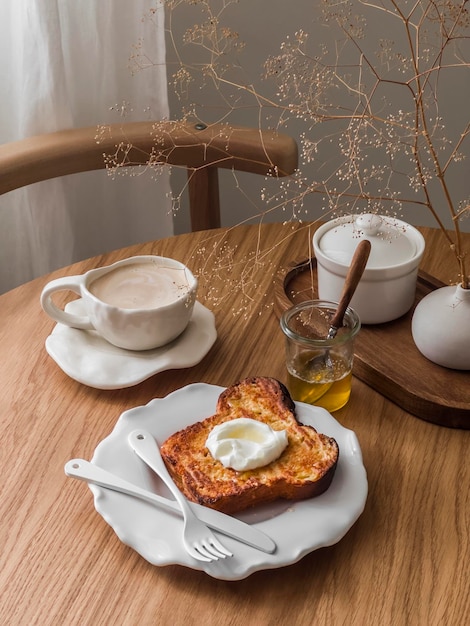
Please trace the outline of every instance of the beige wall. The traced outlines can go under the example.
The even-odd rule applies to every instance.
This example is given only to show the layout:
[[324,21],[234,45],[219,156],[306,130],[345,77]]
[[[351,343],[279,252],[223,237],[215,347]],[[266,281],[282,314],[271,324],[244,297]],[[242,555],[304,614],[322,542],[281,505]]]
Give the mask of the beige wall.
[[[311,33],[311,40],[323,38],[331,45],[335,44],[326,38],[331,35],[328,30],[314,24],[315,7],[317,3],[310,0],[241,0],[225,13],[224,18],[246,43],[246,47],[240,58],[247,73],[247,80],[252,80],[264,93],[269,91],[270,86],[261,80],[263,60],[279,51],[280,45],[287,35],[293,35],[299,28]],[[222,206],[222,222],[224,226],[232,225],[246,220],[259,221],[259,213],[267,208],[260,198],[261,190],[265,185],[264,178],[245,174],[237,175],[237,182],[230,172],[221,172],[220,183]],[[447,91],[450,103],[457,108],[459,120],[468,117],[468,102],[470,98],[470,82],[467,77],[466,84],[454,84],[450,78]],[[194,23],[197,8],[185,5],[173,15],[172,33],[179,46],[185,29]],[[436,225],[426,209],[413,208],[404,211],[402,218],[416,225]],[[249,126],[258,125],[258,110],[254,107],[236,113],[236,122]],[[452,188],[461,190],[458,195],[470,197],[470,176],[459,174],[452,181]],[[306,219],[316,219],[322,216],[320,195],[309,197]],[[208,88],[200,90],[198,97],[206,109],[208,117],[214,104],[214,96]],[[190,228],[186,209],[175,217],[175,228],[177,233],[185,232]],[[170,88],[170,109],[173,118],[180,115],[181,105]],[[178,190],[184,183],[184,173],[173,172],[173,187]],[[286,214],[278,211],[263,217],[267,221],[279,221],[286,218]],[[168,40],[168,65],[170,74],[175,60],[170,40]],[[298,139],[301,129],[293,123],[284,130]],[[380,23],[369,22],[368,27],[373,30],[380,28]],[[464,230],[470,230],[470,218],[463,223]],[[182,47],[183,53],[188,55],[189,47]],[[211,114],[217,119],[219,108]],[[189,58],[194,59],[193,50]]]

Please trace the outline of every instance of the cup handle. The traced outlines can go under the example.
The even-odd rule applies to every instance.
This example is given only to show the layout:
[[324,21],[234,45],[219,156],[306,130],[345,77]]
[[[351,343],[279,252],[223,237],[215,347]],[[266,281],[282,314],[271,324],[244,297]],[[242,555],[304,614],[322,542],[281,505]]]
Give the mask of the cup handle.
[[41,305],[44,311],[53,319],[58,322],[73,328],[88,330],[95,329],[88,316],[80,316],[72,314],[61,309],[52,301],[52,294],[59,291],[71,291],[81,296],[81,286],[83,282],[83,276],[78,276],[63,277],[51,281],[45,286],[41,294],[40,299]]

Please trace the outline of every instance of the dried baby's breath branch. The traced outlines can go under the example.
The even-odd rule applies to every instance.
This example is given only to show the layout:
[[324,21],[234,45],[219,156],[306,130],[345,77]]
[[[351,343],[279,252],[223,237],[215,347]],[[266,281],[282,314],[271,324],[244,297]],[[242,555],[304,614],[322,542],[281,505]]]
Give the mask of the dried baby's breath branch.
[[[277,53],[268,57],[261,68],[246,67],[253,61],[239,34],[228,26],[230,14],[249,0],[163,0],[166,8],[167,37],[177,63],[169,68],[170,82],[181,103],[183,120],[194,119],[210,124],[222,121],[230,127],[242,112],[245,121],[250,114],[252,127],[295,130],[300,146],[300,168],[290,179],[266,179],[260,192],[259,207],[246,198],[261,223],[270,212],[282,211],[283,220],[304,223],[348,213],[372,212],[400,217],[404,206],[412,206],[433,216],[456,260],[456,273],[462,286],[469,289],[468,251],[462,248],[461,222],[470,217],[470,198],[457,197],[451,176],[469,177],[464,168],[470,133],[470,123],[464,107],[456,114],[457,97],[448,99],[447,74],[452,76],[454,86],[468,79],[470,68],[470,16],[467,0],[320,0],[311,6],[312,14],[304,17],[314,25],[310,29],[287,34]],[[141,41],[134,51],[135,67],[148,69],[152,56]],[[190,17],[189,25],[180,41],[175,35],[175,22]],[[255,267],[269,257],[267,250],[248,259]],[[248,267],[242,284],[248,299],[250,275]],[[127,146],[123,145],[115,156],[116,161],[127,158]],[[234,251],[227,252],[230,264],[237,262]],[[201,90],[210,106],[199,103]],[[235,188],[243,194],[238,178],[234,175]],[[211,253],[223,254],[220,244]],[[178,206],[180,197],[177,193],[173,202]],[[452,223],[452,230],[446,230],[446,222]]]

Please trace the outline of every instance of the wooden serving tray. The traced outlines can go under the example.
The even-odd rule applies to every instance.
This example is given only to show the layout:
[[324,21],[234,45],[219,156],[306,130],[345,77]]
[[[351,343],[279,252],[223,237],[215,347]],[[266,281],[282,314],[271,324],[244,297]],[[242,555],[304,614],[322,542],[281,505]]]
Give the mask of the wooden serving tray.
[[[465,429],[470,429],[470,372],[453,370],[436,365],[421,355],[414,344],[411,334],[411,318],[416,305],[426,294],[445,285],[425,272],[419,272],[415,303],[407,314],[389,323],[374,325],[363,325],[355,341],[354,375],[380,393],[410,413],[424,420],[443,426]],[[317,286],[316,258],[291,263],[277,274],[275,288],[275,311],[278,316],[293,304],[318,297]]]

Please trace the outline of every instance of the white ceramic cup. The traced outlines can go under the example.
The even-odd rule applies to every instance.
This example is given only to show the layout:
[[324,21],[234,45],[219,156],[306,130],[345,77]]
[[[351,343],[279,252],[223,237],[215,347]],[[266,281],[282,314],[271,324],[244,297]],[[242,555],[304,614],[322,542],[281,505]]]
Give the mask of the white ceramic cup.
[[[96,331],[111,344],[129,350],[147,350],[163,346],[179,336],[185,329],[191,317],[197,292],[197,280],[189,269],[179,261],[159,256],[148,255],[131,257],[107,266],[91,270],[84,274],[60,278],[49,282],[44,288],[41,295],[41,304],[45,312],[56,321],[73,328]],[[82,297],[88,316],[77,316],[59,308],[51,299],[55,292],[69,290]]]
[[400,220],[372,214],[364,214],[357,216],[347,216],[325,223],[313,235],[313,248],[317,263],[319,297],[326,300],[339,301],[346,276],[352,256],[361,239],[368,239],[371,243],[371,252],[365,269],[351,302],[351,306],[358,314],[363,324],[378,324],[395,320],[409,311],[415,299],[418,270],[425,248],[425,242],[421,233],[411,225]]

